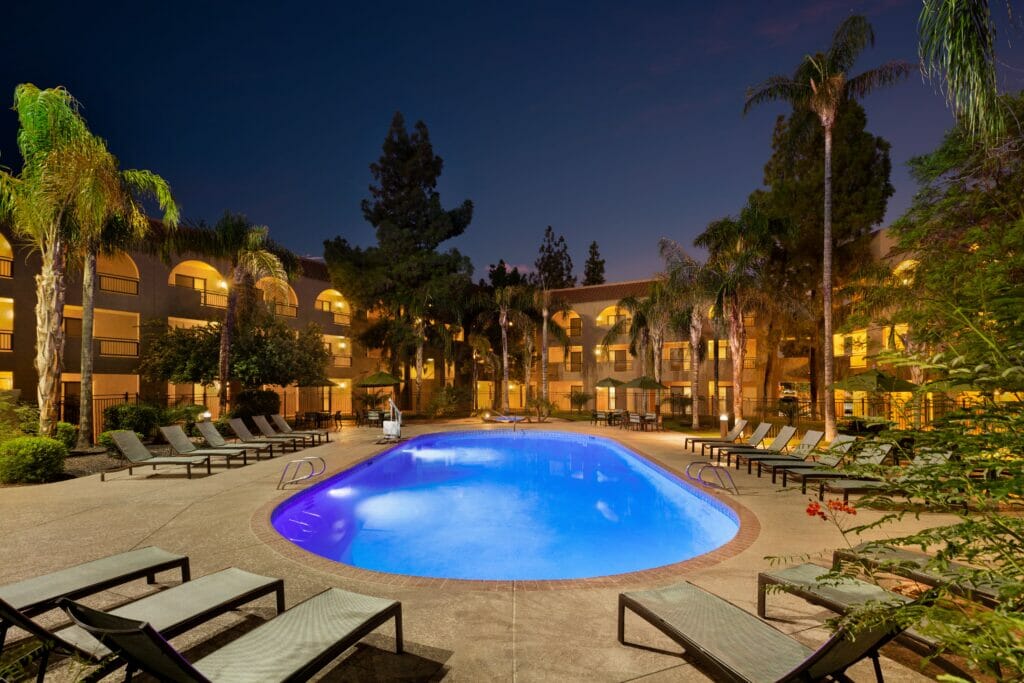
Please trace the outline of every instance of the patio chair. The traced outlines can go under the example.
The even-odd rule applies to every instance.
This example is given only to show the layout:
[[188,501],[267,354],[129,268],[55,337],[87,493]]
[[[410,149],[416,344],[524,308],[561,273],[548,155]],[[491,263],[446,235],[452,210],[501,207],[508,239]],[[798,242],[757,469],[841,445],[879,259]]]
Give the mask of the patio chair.
[[171,446],[172,450],[179,455],[219,457],[224,458],[226,465],[230,467],[232,458],[241,457],[243,465],[247,465],[247,449],[238,450],[234,449],[201,449],[195,445],[179,425],[160,427],[161,433]]
[[603,422],[607,423],[608,419],[607,413],[603,411],[592,411],[591,424],[597,425]]
[[664,428],[660,414],[654,413],[646,413],[643,417],[643,426],[645,430],[649,426],[652,431],[663,431]]
[[[146,576],[147,583],[155,583],[157,573],[176,569],[180,571],[182,583],[190,580],[190,567],[188,556],[171,553],[155,546],[148,546],[72,566],[64,569],[0,586],[0,601],[27,618],[55,608],[60,597],[77,598],[94,594]],[[4,618],[0,616],[0,652],[2,652],[8,628],[11,624]]]
[[365,417],[365,424],[372,427],[381,425],[383,418],[381,411],[375,410],[368,410]]
[[[294,430],[281,414],[274,414],[270,416],[279,431],[286,435],[306,435],[306,434],[314,436],[322,441],[325,440],[329,442],[329,429]],[[336,415],[336,420],[340,422],[340,410]]]
[[642,415],[638,413],[630,413],[629,416],[629,421],[628,425],[630,430],[644,430],[644,423]]
[[[818,463],[797,463],[781,468],[782,476],[782,486],[786,487],[789,479],[796,479],[801,481],[801,493],[806,494],[807,481],[819,481],[827,479],[833,479],[856,478],[849,472],[838,468],[840,464],[829,467],[828,463],[820,462]],[[892,448],[892,443],[867,442],[855,457],[855,464],[880,465],[888,457]]]
[[[764,619],[766,615],[766,600],[769,586],[778,586],[781,590],[842,615],[869,602],[905,603],[912,601],[909,597],[889,591],[873,583],[850,577],[820,579],[829,573],[828,569],[814,564],[806,563],[790,567],[775,569],[759,573],[757,587],[757,615]],[[895,640],[921,656],[934,656],[939,650],[939,642],[909,627],[895,636]],[[950,673],[969,678],[964,671],[941,659],[934,659],[935,663]]]
[[[134,468],[145,466],[152,466],[154,471],[158,465],[186,466],[187,479],[191,479],[193,465],[206,464],[207,475],[212,473],[211,465],[209,456],[154,456],[144,445],[134,431],[119,430],[112,433],[112,437],[118,450],[130,463],[125,467],[131,477]],[[101,481],[105,481],[106,472],[101,472]]]
[[843,502],[848,502],[851,493],[858,494],[866,493],[877,490],[883,487],[888,487],[894,492],[900,492],[899,485],[901,480],[913,475],[915,470],[945,463],[951,458],[952,453],[948,451],[924,451],[917,454],[904,469],[904,474],[890,482],[867,479],[850,479],[822,480],[819,485],[819,500],[824,500],[825,492],[836,493],[843,493]]
[[620,594],[618,608],[618,638],[620,643],[627,644],[624,637],[625,612],[628,608],[684,648],[686,655],[715,680],[742,682],[822,680],[827,677],[849,681],[842,672],[865,657],[872,658],[878,682],[882,680],[877,651],[899,632],[898,628],[886,623],[858,631],[855,638],[841,628],[817,649],[810,648],[735,605],[688,582],[682,582],[661,588]]
[[290,439],[295,449],[299,446],[305,447],[307,444],[311,446],[316,444],[316,437],[310,433],[288,434],[282,434],[275,431],[264,416],[253,416],[252,418],[263,438],[271,440],[279,440]]
[[[278,613],[284,610],[283,580],[254,574],[235,568],[228,568],[146,596],[113,609],[109,614],[124,618],[145,620],[167,637],[178,635],[218,616],[271,593],[276,593]],[[119,667],[120,663],[112,651],[79,626],[72,625],[50,630],[31,618],[15,610],[4,601],[0,601],[0,618],[27,632],[40,641],[38,680],[42,679],[50,655],[56,652],[72,655],[101,666],[99,671],[91,673],[89,677],[94,679]],[[63,609],[72,599],[62,596],[56,603]]]
[[685,438],[683,448],[690,448],[691,452],[695,452],[695,446],[700,443],[717,442],[724,442],[733,443],[742,436],[742,434],[748,423],[747,420],[741,418],[736,420],[732,429],[723,437],[696,437],[690,436]]
[[[752,448],[757,448],[767,436],[773,425],[767,422],[761,422],[754,430],[751,435],[741,446],[746,446]],[[701,442],[701,457],[708,450],[708,458],[712,457],[717,449],[722,448],[737,447],[734,443],[721,440],[716,441],[706,442]]]
[[63,601],[62,606],[78,626],[86,630],[116,652],[134,668],[147,672],[160,680],[189,682],[230,681],[305,681],[377,628],[393,618],[395,622],[396,653],[403,654],[401,602],[367,596],[331,588],[295,606],[200,659],[190,663],[165,639],[167,635],[144,620],[98,611],[71,601]]
[[742,452],[738,455],[737,464],[741,460],[746,462],[748,474],[752,473],[752,467],[754,463],[758,464],[757,476],[761,477],[762,463],[769,463],[785,461],[792,463],[804,462],[809,458],[813,457],[817,448],[824,436],[823,432],[815,430],[808,430],[796,446],[783,452],[778,452],[762,454],[756,454],[752,452]]
[[755,459],[758,478],[766,470],[772,473],[772,483],[776,482],[776,474],[783,468],[791,466],[807,466],[811,467],[824,465],[830,467],[837,467],[856,441],[856,437],[848,435],[839,435],[832,441],[824,452],[816,451],[817,444],[809,449],[803,447],[808,435],[818,436],[818,444],[823,433],[809,431],[805,436],[804,440],[788,454]]
[[777,456],[786,452],[789,442],[796,433],[796,428],[792,426],[783,426],[766,448],[760,448],[745,446],[732,446],[717,449],[717,462],[721,463],[724,454],[727,466],[732,465],[732,460],[735,456],[736,470],[740,465],[740,457],[745,454],[753,456]]
[[266,451],[270,457],[273,457],[273,450],[274,444],[270,442],[256,440],[244,443],[230,443],[226,441],[212,422],[205,421],[203,422],[197,422],[196,426],[208,446],[217,449],[229,449],[243,451],[252,450],[255,454],[258,461],[262,452]]
[[241,442],[247,444],[277,444],[281,446],[283,451],[285,446],[291,445],[294,451],[298,449],[293,438],[261,438],[259,439],[250,432],[242,419],[238,418],[233,418],[228,421],[229,426]]
[[999,604],[1000,582],[969,582],[962,580],[965,573],[978,571],[978,568],[960,562],[948,561],[942,569],[931,566],[936,556],[921,551],[889,546],[881,546],[871,542],[865,542],[851,548],[835,550],[833,554],[833,567],[837,568],[844,564],[852,564],[869,571],[879,570],[909,579],[927,586],[949,586],[953,592],[991,608]]

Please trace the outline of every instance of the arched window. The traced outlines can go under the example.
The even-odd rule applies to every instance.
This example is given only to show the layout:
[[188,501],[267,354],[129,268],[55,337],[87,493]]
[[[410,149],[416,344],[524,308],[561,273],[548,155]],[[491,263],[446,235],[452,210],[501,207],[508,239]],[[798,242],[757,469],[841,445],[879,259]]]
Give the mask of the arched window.
[[263,299],[271,308],[275,314],[287,317],[297,317],[298,307],[298,301],[295,291],[287,282],[269,277],[264,277],[255,284],[256,289],[260,292]]
[[227,302],[228,283],[214,267],[204,262],[196,260],[187,260],[178,264],[171,270],[168,280],[170,286],[181,287],[200,291],[202,293],[201,300],[202,305],[218,308],[226,308]]
[[352,312],[351,307],[340,292],[334,289],[327,289],[320,293],[315,300],[315,308],[330,314],[334,324],[339,325],[350,325]]
[[97,275],[97,286],[99,290],[118,294],[137,295],[139,291],[139,272],[134,260],[127,254],[123,252],[111,255],[98,255],[96,267]]

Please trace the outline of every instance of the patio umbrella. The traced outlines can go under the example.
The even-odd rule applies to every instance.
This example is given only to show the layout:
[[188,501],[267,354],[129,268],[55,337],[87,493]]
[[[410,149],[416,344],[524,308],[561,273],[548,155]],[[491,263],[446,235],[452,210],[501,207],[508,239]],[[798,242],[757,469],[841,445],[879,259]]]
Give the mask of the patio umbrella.
[[833,384],[833,388],[848,391],[861,391],[871,393],[911,392],[918,389],[918,385],[882,372],[876,369],[872,369],[864,372],[855,374]]
[[643,375],[632,380],[624,385],[626,389],[640,389],[643,403],[646,412],[646,390],[664,390],[669,388],[649,376]]
[[602,388],[613,388],[621,386],[626,383],[625,382],[611,377],[607,377],[596,382],[595,387]]
[[400,384],[401,380],[386,372],[381,371],[370,375],[356,382],[356,385],[362,387],[382,387]]

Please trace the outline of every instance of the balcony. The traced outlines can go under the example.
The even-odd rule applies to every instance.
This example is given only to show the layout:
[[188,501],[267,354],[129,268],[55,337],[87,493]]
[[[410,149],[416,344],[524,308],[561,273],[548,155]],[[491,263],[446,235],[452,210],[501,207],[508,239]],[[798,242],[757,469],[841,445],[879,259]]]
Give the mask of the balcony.
[[139,279],[101,272],[97,274],[97,283],[100,291],[128,295],[139,295]]
[[99,356],[122,358],[137,358],[139,355],[139,341],[131,339],[107,338],[95,337],[94,342],[96,351]]
[[7,278],[12,278],[12,269],[13,259],[5,257],[0,257],[0,277]]
[[296,318],[298,313],[298,307],[295,305],[279,302],[268,302],[268,306],[276,316]]
[[335,355],[331,357],[331,363],[332,367],[341,368],[347,368],[352,366],[352,356],[339,356]]
[[0,331],[0,352],[9,352],[13,350],[12,342],[13,332],[11,331]]

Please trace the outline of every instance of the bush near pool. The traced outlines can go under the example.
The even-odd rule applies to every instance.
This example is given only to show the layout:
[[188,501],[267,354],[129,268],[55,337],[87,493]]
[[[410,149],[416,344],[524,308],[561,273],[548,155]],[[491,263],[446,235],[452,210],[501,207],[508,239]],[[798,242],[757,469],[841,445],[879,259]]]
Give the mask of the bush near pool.
[[52,438],[27,436],[15,438],[0,444],[0,483],[41,483],[56,480],[64,472],[64,461],[68,451],[64,444]]

